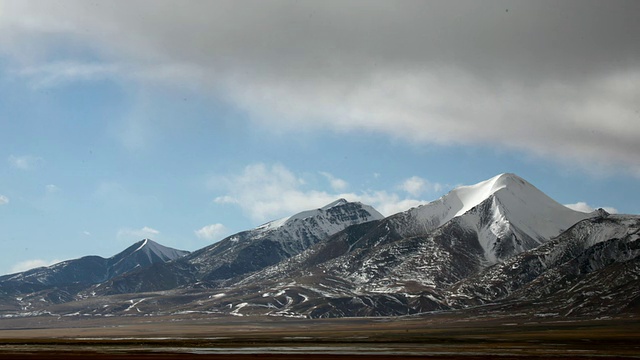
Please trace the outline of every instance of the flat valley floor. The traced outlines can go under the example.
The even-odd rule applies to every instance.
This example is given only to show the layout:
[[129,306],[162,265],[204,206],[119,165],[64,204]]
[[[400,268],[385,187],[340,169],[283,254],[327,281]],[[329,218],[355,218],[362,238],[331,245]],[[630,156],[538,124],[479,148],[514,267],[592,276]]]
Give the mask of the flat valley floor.
[[462,359],[470,360],[483,359],[517,360],[532,359],[640,359],[640,318],[633,316],[597,320],[496,317],[471,317],[452,314],[439,314],[394,318],[360,318],[311,320],[274,317],[242,317],[187,314],[179,316],[83,317],[61,317],[45,316],[26,318],[0,318],[0,358],[29,359],[78,359],[90,356],[94,359],[303,359]]

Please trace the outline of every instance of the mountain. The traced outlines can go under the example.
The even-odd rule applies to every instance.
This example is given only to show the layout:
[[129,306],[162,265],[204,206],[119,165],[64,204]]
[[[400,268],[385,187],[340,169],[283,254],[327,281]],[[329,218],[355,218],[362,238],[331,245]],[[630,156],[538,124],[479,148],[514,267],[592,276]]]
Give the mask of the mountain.
[[348,202],[342,198],[321,208],[302,212],[295,215],[263,224],[254,229],[235,234],[171,263],[159,264],[148,269],[130,273],[125,276],[115,278],[95,289],[100,294],[109,294],[148,291],[165,290],[181,286],[194,286],[212,288],[221,287],[244,275],[278,263],[302,252],[313,245],[350,226],[376,220],[383,219],[382,215],[370,206],[355,202]]
[[601,209],[597,216],[580,222],[567,231],[538,248],[518,255],[504,262],[457,283],[449,291],[450,303],[465,306],[502,302],[522,306],[535,303],[540,312],[565,316],[576,315],[597,316],[603,313],[637,312],[640,308],[640,216],[624,215],[610,215]]
[[[364,316],[391,316],[452,311],[458,316],[523,317],[535,319],[546,316],[594,318],[638,313],[640,306],[640,215],[611,215],[601,209],[590,213],[577,212],[561,205],[515,174],[502,174],[474,185],[458,187],[437,200],[385,218],[370,206],[341,199],[324,207],[307,211],[241,232],[190,254],[167,261],[157,261],[147,266],[111,272],[108,279],[77,288],[65,287],[67,294],[56,300],[40,296],[45,290],[32,289],[30,309],[40,314],[100,316],[193,314],[242,316],[261,315],[310,318]],[[97,260],[90,257],[79,259],[93,264]],[[34,282],[25,282],[22,286],[33,286]],[[0,278],[0,290],[6,283]],[[6,304],[0,299],[0,309]]]
[[[475,302],[452,302],[450,289],[459,282],[482,273],[516,256],[538,248],[582,220],[596,217],[601,213],[585,214],[564,207],[515,174],[502,174],[475,185],[459,187],[436,201],[392,216],[352,225],[312,245],[306,250],[258,270],[246,271],[240,276],[230,276],[214,285],[206,282],[207,276],[192,278],[180,285],[192,295],[200,287],[218,290],[224,295],[216,300],[199,300],[184,307],[190,311],[219,312],[236,315],[263,314],[312,317],[373,316],[399,315],[464,307]],[[194,272],[193,263],[219,262],[229,244],[221,244],[195,253],[176,262],[158,267],[172,267]],[[249,234],[269,229],[279,229],[288,219],[284,219],[255,228]],[[227,241],[238,241],[248,234],[230,236]],[[127,281],[135,284],[146,283],[148,279],[131,281],[129,273]],[[252,247],[250,254],[262,254],[261,250]],[[210,296],[213,290],[202,290]],[[306,216],[294,216],[289,219],[298,219]]]
[[180,258],[190,253],[189,252],[163,246],[149,239],[144,239],[126,249],[122,252],[108,259],[107,260],[107,275],[105,281],[119,275],[129,272],[137,268],[146,268],[155,263],[163,263]]
[[[537,248],[581,220],[596,216],[575,211],[560,205],[532,185],[514,174],[503,174],[472,186],[459,187],[436,201],[389,217],[383,220],[349,228],[292,260],[252,275],[243,281],[242,285],[273,283],[278,284],[296,284],[296,290],[307,298],[322,295],[330,305],[319,308],[317,304],[306,303],[292,310],[311,316],[383,315],[441,309],[451,307],[445,296],[448,287],[518,254]],[[357,301],[358,305],[340,306],[334,304],[354,297],[371,301]],[[265,289],[265,293],[281,293],[282,287]],[[380,305],[380,299],[390,300],[389,305]],[[327,288],[327,283],[341,285]]]
[[478,236],[478,243],[482,248],[486,264],[494,264],[513,255],[532,248],[559,234],[577,222],[591,216],[584,213],[572,210],[558,203],[529,183],[514,174],[502,174],[472,186],[460,186],[438,200],[397,215],[390,220],[403,238],[427,233],[455,219],[461,227],[473,230]]
[[79,290],[105,281],[138,268],[146,268],[155,263],[162,263],[180,258],[189,252],[163,246],[149,239],[145,239],[132,245],[123,251],[109,258],[103,258],[99,256],[88,256],[77,259],[64,261],[48,267],[42,267],[19,273],[0,276],[0,295],[12,296],[36,293],[42,291],[46,292],[45,298],[53,302],[64,302],[74,298],[73,293]]

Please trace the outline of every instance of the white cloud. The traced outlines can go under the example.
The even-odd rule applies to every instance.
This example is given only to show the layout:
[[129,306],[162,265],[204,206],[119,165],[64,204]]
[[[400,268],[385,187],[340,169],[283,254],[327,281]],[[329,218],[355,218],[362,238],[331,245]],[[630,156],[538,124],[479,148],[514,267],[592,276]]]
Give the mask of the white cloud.
[[586,202],[578,202],[574,204],[565,204],[565,206],[573,210],[581,212],[588,213],[593,212],[595,209],[587,204]]
[[426,203],[429,201],[409,198],[404,198],[397,194],[384,191],[374,191],[372,192],[367,192],[360,194],[344,194],[345,198],[371,205],[382,214],[386,216],[392,215],[396,213],[401,212]]
[[135,229],[125,228],[118,230],[117,237],[123,239],[130,239],[132,238],[138,240],[144,238],[151,238],[160,234],[160,231],[146,226],[142,227],[144,228],[139,229]]
[[412,176],[404,181],[399,187],[401,189],[409,194],[413,196],[418,196],[426,192],[441,192],[444,188],[444,186],[438,183],[432,183],[427,180],[417,176]]
[[408,193],[414,196],[420,195],[424,190],[425,184],[425,180],[417,176],[413,176],[402,183],[401,188]]
[[300,188],[305,182],[281,164],[269,165],[259,163],[246,166],[242,173],[223,177],[213,177],[209,184],[228,193],[217,197],[214,201],[221,204],[238,204],[253,220],[263,221],[268,220],[307,209],[322,206],[334,200],[334,196],[322,192],[314,191],[305,192]]
[[25,170],[30,170],[36,167],[39,163],[43,161],[43,159],[39,157],[28,155],[17,156],[15,155],[10,155],[8,158],[8,162],[14,167],[18,169]]
[[320,174],[326,178],[329,182],[331,187],[334,191],[344,191],[348,186],[348,182],[342,179],[338,178],[327,172],[320,172]]
[[194,231],[197,237],[201,239],[212,240],[216,240],[220,238],[224,235],[228,233],[228,230],[223,224],[217,223],[213,224],[207,225],[199,229]]
[[565,204],[565,206],[576,211],[584,212],[585,213],[590,213],[594,211],[598,208],[601,208],[611,214],[617,214],[618,212],[619,211],[615,208],[611,207],[594,207],[590,205],[585,202],[576,202],[578,203],[570,204]]
[[340,198],[344,198],[350,201],[357,201],[373,206],[384,215],[389,215],[425,203],[424,200],[404,198],[397,194],[384,191],[369,191],[360,193],[328,192],[308,188],[302,178],[298,176],[281,164],[269,165],[260,163],[247,166],[240,174],[233,174],[221,177],[217,176],[212,178],[209,185],[226,193],[215,198],[214,201],[219,204],[232,204],[238,206],[255,221],[261,222],[291,215],[304,210],[319,208]]
[[91,236],[91,233],[88,231],[83,231],[82,233],[86,236]]
[[32,259],[28,260],[22,261],[12,266],[11,273],[23,272],[34,268],[50,266],[57,263],[61,262],[61,260],[53,260],[49,261],[40,259]]
[[9,203],[10,202],[8,197],[4,195],[0,195],[0,205],[4,205]]

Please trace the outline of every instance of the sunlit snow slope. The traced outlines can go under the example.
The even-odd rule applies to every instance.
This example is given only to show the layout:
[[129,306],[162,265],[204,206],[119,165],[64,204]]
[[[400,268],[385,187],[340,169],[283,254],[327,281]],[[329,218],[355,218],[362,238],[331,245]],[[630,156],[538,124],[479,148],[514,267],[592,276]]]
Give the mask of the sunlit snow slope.
[[557,235],[579,221],[592,216],[588,214],[572,210],[558,203],[529,183],[514,174],[505,173],[471,186],[462,186],[453,190],[438,200],[410,210],[403,214],[399,214],[406,226],[401,230],[404,235],[422,234],[433,230],[458,217],[464,223],[478,232],[480,245],[484,248],[486,260],[493,264],[504,256],[497,253],[498,249],[507,245],[498,245],[496,241],[511,240],[514,250],[504,255],[509,256],[529,249]]

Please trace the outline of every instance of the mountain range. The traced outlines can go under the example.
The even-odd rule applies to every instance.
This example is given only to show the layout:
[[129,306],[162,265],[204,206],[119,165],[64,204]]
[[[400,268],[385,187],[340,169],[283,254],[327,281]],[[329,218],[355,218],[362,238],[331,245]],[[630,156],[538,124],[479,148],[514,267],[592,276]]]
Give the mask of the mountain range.
[[436,201],[385,217],[370,206],[340,199],[324,207],[303,212],[238,233],[192,253],[168,248],[146,239],[107,259],[91,256],[25,272],[0,277],[0,317],[49,315],[118,316],[129,315],[214,314],[238,316],[263,315],[309,318],[367,316],[396,316],[440,311],[504,314],[535,317],[604,317],[639,312],[640,302],[640,215],[612,215],[601,209],[590,213],[574,211],[558,203],[517,175],[502,174],[475,185],[458,187]]

